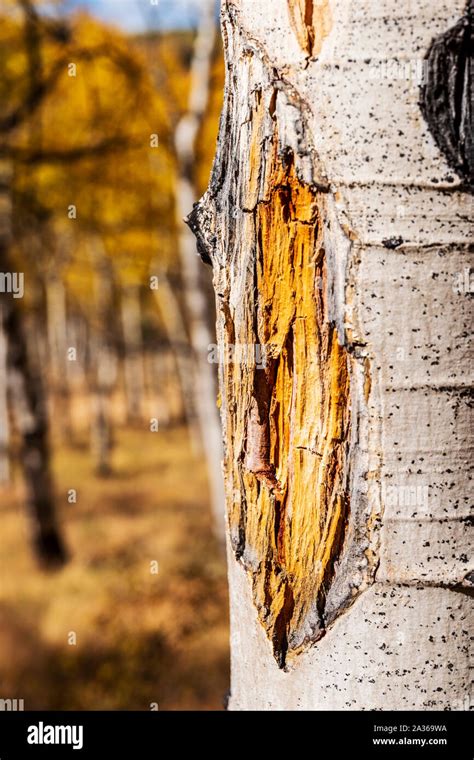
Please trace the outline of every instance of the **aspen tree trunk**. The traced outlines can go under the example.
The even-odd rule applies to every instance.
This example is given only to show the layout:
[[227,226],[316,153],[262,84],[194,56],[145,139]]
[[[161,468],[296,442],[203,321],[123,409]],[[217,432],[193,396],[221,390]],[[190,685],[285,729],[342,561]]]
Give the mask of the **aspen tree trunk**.
[[216,294],[218,341],[227,360],[220,365],[231,602],[232,679],[230,709],[463,709],[469,706],[468,614],[474,579],[468,557],[468,477],[472,440],[470,433],[467,332],[469,301],[462,273],[468,271],[473,160],[469,100],[469,21],[460,0],[421,2],[376,0],[224,0],[222,20],[227,67],[226,94],[216,158],[209,189],[189,218],[203,258],[212,262]]
[[115,380],[116,368],[116,358],[110,347],[108,330],[111,299],[111,267],[102,248],[101,240],[93,240],[91,248],[95,273],[94,286],[94,292],[96,316],[97,322],[95,331],[91,337],[91,358],[93,378],[91,433],[91,450],[96,474],[105,477],[111,474],[111,455],[113,447],[113,437],[111,420],[110,401],[111,390]]
[[160,276],[160,287],[154,293],[172,352],[175,366],[175,374],[179,381],[185,417],[194,451],[202,454],[203,449],[201,443],[199,425],[194,403],[193,368],[189,348],[189,341],[180,305],[173,291],[166,273],[162,272]]
[[140,291],[138,285],[130,285],[122,287],[121,300],[121,306],[122,326],[125,352],[124,361],[127,414],[129,421],[140,419],[142,413],[144,390],[143,340],[142,333],[141,314]]
[[64,381],[66,365],[67,337],[66,325],[67,317],[65,288],[57,274],[53,273],[48,276],[46,284],[47,326],[48,332],[48,348],[52,372],[53,376],[56,381],[60,378]]
[[[18,302],[11,293],[1,293],[1,306],[2,328],[7,340],[8,389],[21,442],[20,454],[26,492],[26,505],[30,522],[30,529],[33,548],[39,562],[46,568],[53,568],[62,565],[66,559],[66,551],[58,525],[54,499],[54,490],[50,467],[49,429],[46,400],[41,377],[31,358]],[[13,272],[9,251],[11,242],[11,206],[10,173],[8,165],[0,163],[0,273]]]
[[3,326],[8,337],[8,352],[7,356],[9,391],[11,395],[15,421],[21,438],[20,455],[26,491],[26,505],[30,521],[30,529],[34,551],[40,563],[48,568],[62,565],[66,559],[66,552],[58,526],[54,501],[54,491],[50,463],[49,430],[47,407],[43,381],[40,374],[34,366],[29,355],[26,338],[18,308],[13,300],[5,305]]
[[8,407],[7,380],[8,375],[7,364],[7,354],[8,346],[6,334],[3,325],[3,318],[4,306],[0,303],[0,485],[9,482],[10,478],[10,428]]
[[193,379],[195,407],[198,418],[202,443],[207,463],[215,531],[218,538],[224,542],[224,520],[225,500],[222,470],[222,448],[221,431],[217,406],[217,396],[214,367],[209,361],[209,349],[215,341],[209,326],[209,305],[203,285],[203,278],[199,259],[196,253],[196,244],[192,234],[181,222],[197,199],[193,181],[196,141],[209,100],[210,72],[216,37],[215,0],[203,0],[200,4],[200,18],[191,68],[190,96],[187,113],[183,116],[176,129],[175,145],[178,162],[178,174],[176,194],[176,201],[179,229],[179,246],[191,343],[194,356],[194,366]]
[[79,388],[85,391],[87,384],[87,372],[89,337],[89,324],[82,314],[73,313],[68,321],[69,347],[76,349],[76,357],[74,361],[68,361],[68,365],[69,375],[73,393]]
[[110,391],[111,379],[110,375],[112,367],[111,362],[111,355],[107,346],[102,341],[100,335],[94,343],[95,353],[94,363],[95,367],[94,387],[92,403],[91,442],[91,451],[96,474],[102,477],[107,477],[112,473],[111,458],[113,443],[112,430],[110,416]]
[[71,435],[70,410],[70,396],[67,351],[67,309],[66,290],[60,276],[53,272],[47,276],[46,287],[46,298],[47,320],[48,348],[50,371],[50,380],[54,393],[53,406],[58,409],[59,425],[63,438],[69,439]]

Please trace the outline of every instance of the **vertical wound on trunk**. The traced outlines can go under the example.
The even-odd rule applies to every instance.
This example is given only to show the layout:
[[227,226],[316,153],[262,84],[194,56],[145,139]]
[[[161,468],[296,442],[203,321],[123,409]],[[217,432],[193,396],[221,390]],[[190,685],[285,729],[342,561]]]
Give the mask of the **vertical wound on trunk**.
[[[324,608],[326,595],[343,542],[349,506],[346,463],[350,426],[349,385],[349,357],[328,317],[326,264],[320,219],[322,203],[317,191],[299,180],[291,150],[282,151],[275,133],[270,156],[262,169],[257,159],[248,187],[263,183],[264,189],[253,213],[256,231],[255,276],[256,319],[253,340],[265,347],[265,366],[252,368],[234,365],[223,380],[228,406],[235,409],[236,428],[228,431],[228,440],[238,440],[242,423],[244,427],[244,453],[226,464],[234,479],[234,489],[242,495],[228,506],[231,534],[238,537],[235,553],[251,575],[255,604],[280,666],[284,667],[289,657],[325,634]],[[246,325],[234,324],[238,335]]]
[[318,55],[321,49],[322,42],[329,32],[331,27],[331,16],[329,4],[329,0],[287,0],[290,22],[301,48],[310,56]]

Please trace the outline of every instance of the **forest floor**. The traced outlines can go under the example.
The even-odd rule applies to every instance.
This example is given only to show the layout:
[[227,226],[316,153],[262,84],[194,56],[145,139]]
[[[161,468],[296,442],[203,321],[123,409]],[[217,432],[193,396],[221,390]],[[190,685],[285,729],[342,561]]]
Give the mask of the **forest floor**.
[[[25,710],[40,709],[55,710],[148,710],[153,702],[165,710],[196,709],[222,710],[229,682],[228,607],[225,562],[212,536],[205,468],[191,452],[186,429],[176,428],[153,434],[128,426],[116,431],[112,477],[100,479],[93,474],[87,439],[53,446],[58,510],[71,559],[59,573],[47,574],[37,568],[29,545],[20,474],[15,471],[13,488],[0,490],[0,698],[24,699]],[[77,503],[68,503],[68,490],[77,489]]]

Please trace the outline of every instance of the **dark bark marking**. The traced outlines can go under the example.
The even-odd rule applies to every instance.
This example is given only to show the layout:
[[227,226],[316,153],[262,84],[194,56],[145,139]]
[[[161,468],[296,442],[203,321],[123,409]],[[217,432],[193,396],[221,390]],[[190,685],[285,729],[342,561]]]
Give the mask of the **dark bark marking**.
[[445,156],[450,166],[465,181],[465,189],[472,193],[474,189],[474,156],[473,113],[474,109],[472,81],[473,69],[473,50],[472,31],[474,12],[474,0],[469,0],[465,15],[449,30],[433,40],[426,56],[426,78],[421,87],[420,108],[436,143]]

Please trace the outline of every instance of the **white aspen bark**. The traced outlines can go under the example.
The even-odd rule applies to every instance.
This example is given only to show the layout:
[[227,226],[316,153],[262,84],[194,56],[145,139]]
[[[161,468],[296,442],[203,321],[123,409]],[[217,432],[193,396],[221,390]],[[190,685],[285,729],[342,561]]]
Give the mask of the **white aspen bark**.
[[184,350],[189,346],[189,342],[185,324],[183,319],[182,310],[170,284],[167,274],[162,271],[159,277],[159,289],[153,291],[172,352],[175,368],[175,376],[179,379],[180,390],[186,421],[189,429],[192,446],[196,454],[203,452],[197,414],[194,403],[193,370],[191,357]]
[[69,342],[67,348],[74,348],[76,353],[76,358],[72,361],[67,360],[68,370],[68,375],[73,393],[80,389],[81,391],[85,390],[87,385],[86,378],[87,349],[89,341],[89,331],[87,322],[82,315],[77,314],[72,314],[68,322],[68,328]]
[[466,12],[465,0],[224,0],[223,29],[227,66],[226,96],[211,186],[189,218],[204,257],[212,259],[217,302],[219,343],[265,344],[266,366],[259,369],[256,354],[243,366],[230,362],[220,367],[229,542],[232,672],[230,709],[465,709],[473,704],[469,690],[469,619],[473,582],[468,539],[468,487],[472,440],[469,326],[469,260],[473,203],[467,179],[452,168],[420,109],[420,71],[433,39],[451,29]]
[[193,169],[197,136],[209,101],[210,74],[212,58],[216,37],[215,0],[202,0],[198,30],[195,42],[191,71],[190,94],[187,112],[176,127],[175,145],[178,162],[178,175],[176,191],[176,204],[179,228],[179,247],[190,336],[194,357],[193,385],[195,405],[208,472],[215,532],[220,541],[224,542],[224,520],[225,500],[222,470],[222,444],[214,368],[208,361],[210,347],[214,342],[209,323],[209,305],[203,286],[203,276],[201,263],[196,253],[196,244],[192,233],[181,223],[197,199],[193,179]]
[[91,433],[91,451],[96,472],[101,476],[108,476],[111,471],[111,454],[113,446],[113,437],[110,404],[111,391],[116,379],[116,357],[109,347],[108,324],[109,311],[111,300],[111,267],[100,240],[96,239],[91,243],[91,250],[92,261],[95,273],[94,286],[94,292],[96,315],[95,333],[91,337],[92,348],[91,353],[93,368],[93,379]]
[[55,417],[59,418],[59,425],[63,438],[69,439],[71,434],[69,373],[69,363],[67,359],[67,310],[66,289],[60,277],[55,273],[49,273],[46,282],[47,339],[50,381],[53,391],[53,403],[55,410]]
[[49,355],[53,377],[56,383],[60,377],[63,383],[65,381],[67,341],[67,332],[66,328],[67,322],[66,297],[64,285],[56,274],[48,275],[46,286],[46,298],[48,339]]
[[122,286],[121,303],[121,312],[125,354],[124,363],[127,415],[128,419],[133,421],[141,418],[144,394],[144,385],[143,340],[142,336],[141,315],[140,292],[138,286],[134,285]]
[[150,416],[159,420],[160,427],[168,427],[174,423],[183,423],[185,417],[181,391],[176,386],[176,365],[171,350],[158,350],[145,354],[145,375],[147,379],[147,387],[148,391]]

